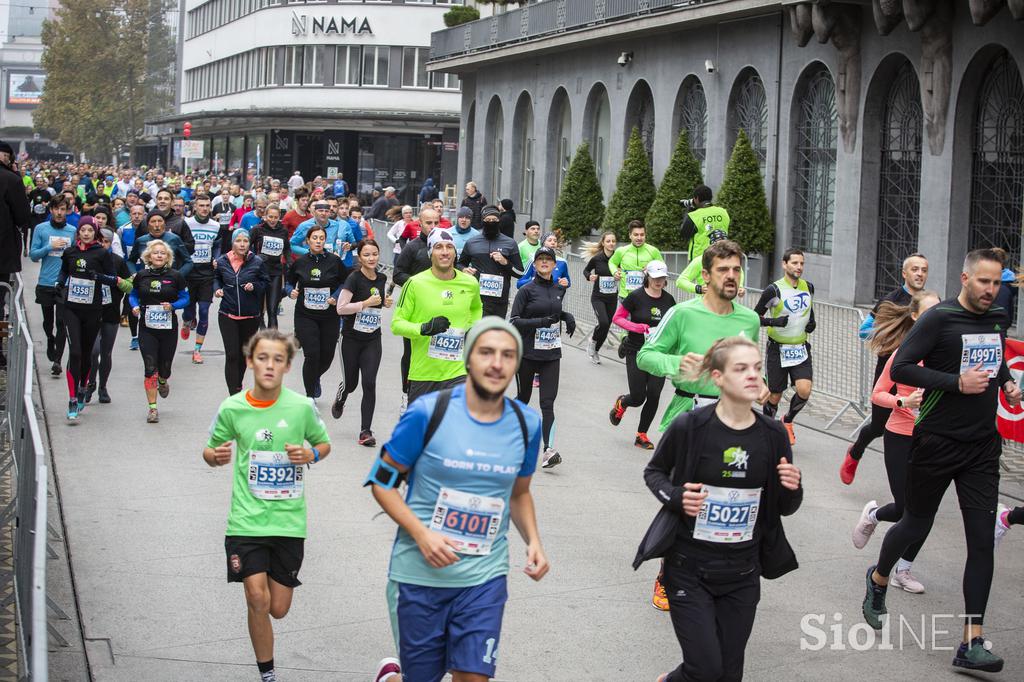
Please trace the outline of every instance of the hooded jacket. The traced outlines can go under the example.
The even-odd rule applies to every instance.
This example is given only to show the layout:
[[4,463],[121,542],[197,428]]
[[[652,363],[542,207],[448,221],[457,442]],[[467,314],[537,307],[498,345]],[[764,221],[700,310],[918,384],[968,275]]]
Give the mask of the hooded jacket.
[[[269,283],[269,277],[263,262],[259,256],[249,252],[238,271],[236,272],[227,254],[221,255],[216,261],[214,272],[214,290],[222,290],[223,294],[219,308],[219,314],[241,317],[253,317],[261,315],[260,303],[263,292]],[[245,291],[244,286],[251,282],[254,286],[253,291]]]

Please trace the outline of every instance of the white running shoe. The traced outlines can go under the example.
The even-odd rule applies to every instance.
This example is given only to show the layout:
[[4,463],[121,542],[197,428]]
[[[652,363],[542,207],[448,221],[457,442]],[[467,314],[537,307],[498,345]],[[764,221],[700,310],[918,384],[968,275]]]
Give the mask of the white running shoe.
[[923,585],[908,569],[903,571],[897,571],[892,573],[889,580],[889,586],[898,587],[909,593],[916,594],[921,594],[926,591]]
[[994,537],[994,547],[998,547],[1004,536],[1008,532],[1010,527],[1002,522],[1003,515],[1010,509],[1005,505],[1000,502],[997,506],[996,515]]
[[877,522],[871,520],[869,513],[878,507],[876,500],[871,500],[864,506],[858,522],[852,532],[852,538],[853,544],[857,549],[861,549],[865,546],[875,530]]
[[399,659],[389,657],[383,659],[379,662],[374,682],[396,682],[401,679],[401,669]]
[[553,448],[549,447],[544,450],[542,462],[542,468],[549,469],[561,463],[562,459],[559,453]]
[[408,394],[403,392],[400,405],[399,414],[400,418],[406,412],[408,405]]

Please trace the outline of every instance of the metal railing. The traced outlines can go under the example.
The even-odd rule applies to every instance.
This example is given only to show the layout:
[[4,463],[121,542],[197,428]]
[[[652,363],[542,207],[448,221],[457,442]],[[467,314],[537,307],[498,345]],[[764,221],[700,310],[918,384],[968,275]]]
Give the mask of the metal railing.
[[497,15],[431,33],[430,61],[496,48],[541,37],[634,17],[677,10],[719,0],[608,0],[599,3],[593,0],[545,0]]
[[34,367],[33,344],[25,314],[23,294],[24,284],[20,275],[16,275],[14,288],[0,281],[7,294],[8,308],[7,381],[0,416],[5,447],[0,454],[0,473],[11,471],[16,483],[11,486],[13,497],[0,512],[0,527],[5,528],[14,521],[14,569],[0,568],[0,583],[14,582],[13,598],[17,608],[20,677],[45,682],[48,678],[48,638],[46,580],[47,536],[47,468],[44,458],[41,435],[33,401],[33,385]]

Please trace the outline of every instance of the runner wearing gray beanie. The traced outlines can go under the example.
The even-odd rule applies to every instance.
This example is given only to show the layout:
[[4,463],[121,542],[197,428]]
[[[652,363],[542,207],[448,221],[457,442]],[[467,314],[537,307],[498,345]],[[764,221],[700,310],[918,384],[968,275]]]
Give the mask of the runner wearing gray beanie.
[[523,344],[521,336],[517,329],[505,319],[495,316],[487,316],[482,318],[471,327],[466,334],[464,348],[464,362],[468,363],[469,357],[476,342],[483,333],[495,330],[505,331],[516,341],[517,349],[517,370],[523,355]]

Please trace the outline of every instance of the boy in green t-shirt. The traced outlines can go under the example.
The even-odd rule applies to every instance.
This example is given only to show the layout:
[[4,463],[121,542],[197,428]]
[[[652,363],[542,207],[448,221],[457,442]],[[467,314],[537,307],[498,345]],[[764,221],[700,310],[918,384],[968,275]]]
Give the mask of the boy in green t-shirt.
[[222,403],[210,429],[210,435],[202,459],[212,468],[232,463],[232,441],[237,442],[237,456],[234,463],[232,497],[225,541],[228,581],[244,583],[248,615],[248,627],[262,682],[276,682],[273,658],[274,635],[270,617],[281,619],[288,613],[303,557],[307,514],[304,493],[304,466],[318,462],[331,452],[326,429],[311,400],[282,386],[284,376],[289,370],[296,350],[293,337],[270,327],[254,334],[246,348],[246,362],[256,381],[253,389],[230,396]]

